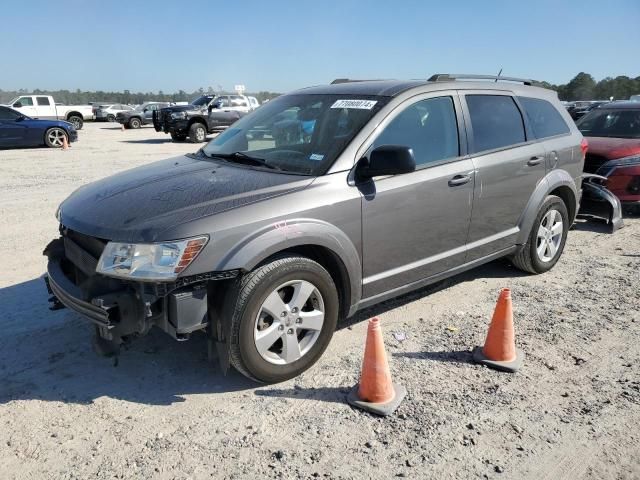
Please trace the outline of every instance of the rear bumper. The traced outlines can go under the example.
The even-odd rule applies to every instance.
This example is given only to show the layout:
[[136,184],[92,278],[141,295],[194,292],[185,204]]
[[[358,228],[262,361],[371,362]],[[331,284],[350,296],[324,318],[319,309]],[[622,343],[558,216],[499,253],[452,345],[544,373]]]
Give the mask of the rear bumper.
[[606,178],[591,174],[584,174],[582,185],[583,194],[581,200],[579,214],[584,217],[593,217],[606,220],[610,226],[612,233],[624,226],[622,214],[622,205],[620,199],[603,185],[597,182],[602,181],[606,181]]

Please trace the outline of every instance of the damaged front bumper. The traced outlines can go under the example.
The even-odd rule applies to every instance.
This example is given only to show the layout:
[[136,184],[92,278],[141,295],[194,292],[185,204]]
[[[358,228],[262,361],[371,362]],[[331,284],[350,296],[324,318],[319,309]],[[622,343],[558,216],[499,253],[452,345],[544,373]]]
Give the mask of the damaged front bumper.
[[[87,249],[80,245],[84,237],[76,233],[72,238],[66,229],[62,229],[63,237],[52,241],[43,252],[49,258],[45,280],[53,306],[58,308],[62,305],[80,314],[95,325],[99,337],[111,343],[116,347],[134,337],[146,334],[154,325],[178,340],[186,340],[193,331],[205,329],[208,325],[208,298],[213,280],[222,280],[237,277],[238,271],[216,272],[179,278],[174,283],[160,283],[121,280],[98,274],[95,270],[98,258]],[[96,239],[89,239],[95,243]]]
[[580,204],[580,208],[578,215],[582,217],[602,219],[606,221],[610,228],[611,234],[624,226],[622,214],[622,205],[619,199],[601,183],[607,180],[607,178],[596,174],[583,174],[582,187],[583,192]]

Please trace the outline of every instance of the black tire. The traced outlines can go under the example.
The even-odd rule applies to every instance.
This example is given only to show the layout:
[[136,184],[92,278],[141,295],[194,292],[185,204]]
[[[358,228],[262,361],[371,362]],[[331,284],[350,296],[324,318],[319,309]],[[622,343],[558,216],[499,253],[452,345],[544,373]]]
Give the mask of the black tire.
[[[285,256],[259,267],[236,282],[226,296],[223,318],[231,318],[231,333],[229,341],[230,362],[240,373],[259,382],[272,383],[280,382],[295,377],[312,366],[320,357],[330,342],[337,323],[339,311],[339,297],[334,281],[328,272],[319,264],[305,257],[293,256]],[[286,282],[300,280],[310,282],[320,293],[324,306],[324,319],[319,335],[308,351],[298,359],[288,364],[275,364],[268,361],[259,353],[254,340],[254,333],[256,321],[264,301],[273,291]]]
[[75,129],[77,130],[81,130],[83,126],[83,118],[80,116],[76,115],[72,115],[67,118],[67,121],[73,124]]
[[112,114],[110,114],[106,116],[107,120],[107,121],[112,123],[116,121],[116,119],[114,115]]
[[131,129],[139,129],[141,126],[141,121],[139,118],[135,117],[129,120],[128,125]]
[[197,122],[192,124],[189,130],[189,135],[188,135],[190,143],[201,143],[206,140],[207,130],[206,126],[201,123]]
[[69,138],[67,132],[63,128],[57,127],[53,127],[46,130],[44,137],[44,141],[47,147],[54,148],[62,148],[64,144],[63,145],[63,141],[66,137],[67,144],[69,142]]
[[[567,235],[570,225],[569,216],[566,205],[560,197],[553,195],[546,197],[537,215],[528,238],[527,242],[519,252],[511,258],[513,265],[523,271],[535,274],[543,273],[550,270],[557,262],[561,256],[566,242]],[[550,210],[556,210],[561,215],[563,228],[559,244],[553,258],[547,261],[543,261],[539,256],[537,249],[539,244],[538,237],[538,232],[545,217]]]
[[172,132],[171,131],[170,135],[173,141],[178,142],[182,142],[186,140],[186,135]]

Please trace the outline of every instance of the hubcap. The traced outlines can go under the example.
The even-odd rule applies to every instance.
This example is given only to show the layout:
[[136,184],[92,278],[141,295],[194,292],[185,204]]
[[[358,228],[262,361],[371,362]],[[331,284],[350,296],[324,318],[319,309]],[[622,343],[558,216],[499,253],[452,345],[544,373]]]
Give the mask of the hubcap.
[[325,313],[323,298],[319,291],[312,283],[302,280],[293,280],[280,285],[267,296],[259,310],[254,327],[254,339],[256,348],[261,357],[270,363],[282,365],[289,364],[296,361],[309,352],[319,337],[323,326]]
[[65,132],[60,129],[52,129],[46,134],[50,144],[56,147],[62,147],[66,136]]
[[542,262],[548,262],[554,259],[558,251],[563,235],[563,225],[562,216],[559,211],[552,209],[547,212],[543,218],[537,233],[537,240],[536,249],[538,257]]
[[204,141],[205,137],[205,132],[203,128],[198,128],[196,131],[196,137],[198,141]]

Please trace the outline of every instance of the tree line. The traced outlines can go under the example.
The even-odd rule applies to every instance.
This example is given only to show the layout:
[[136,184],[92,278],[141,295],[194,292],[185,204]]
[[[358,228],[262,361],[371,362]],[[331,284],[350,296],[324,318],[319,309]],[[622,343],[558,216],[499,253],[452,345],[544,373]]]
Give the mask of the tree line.
[[[31,91],[23,89],[16,91],[5,91],[0,89],[0,103],[5,103],[20,95],[33,93],[34,94],[52,95],[57,102],[66,104],[111,103],[139,104],[149,101],[168,101],[179,102],[190,101],[203,94],[222,94],[227,93],[220,88],[216,90],[211,86],[206,89],[201,87],[196,91],[189,93],[183,90],[172,93],[165,93],[161,90],[157,92],[132,92],[125,90],[121,92],[68,90],[42,90],[38,89]],[[633,78],[627,76],[607,77],[599,81],[595,80],[593,76],[584,72],[579,72],[572,80],[565,84],[556,85],[542,81],[540,85],[557,91],[560,99],[565,101],[584,100],[607,100],[612,97],[617,100],[628,99],[632,95],[640,94],[640,76]],[[261,103],[276,97],[281,94],[267,91],[246,94],[255,96]]]

